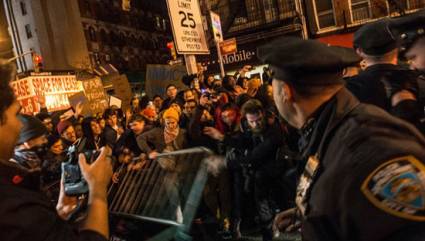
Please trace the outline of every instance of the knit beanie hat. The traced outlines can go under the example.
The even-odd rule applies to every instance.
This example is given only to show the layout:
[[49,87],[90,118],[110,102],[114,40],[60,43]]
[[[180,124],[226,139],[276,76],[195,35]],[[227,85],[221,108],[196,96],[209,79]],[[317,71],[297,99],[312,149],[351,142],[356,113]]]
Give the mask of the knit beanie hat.
[[18,144],[21,144],[35,138],[39,137],[48,133],[48,131],[44,124],[38,119],[32,116],[21,114],[17,116],[20,121],[21,121],[22,125],[21,131],[18,140]]
[[60,121],[57,126],[57,130],[59,135],[60,135],[70,126],[72,126],[72,123],[66,120],[64,121]]
[[170,108],[166,110],[165,111],[163,114],[163,119],[170,118],[172,118],[176,120],[177,121],[179,121],[179,115],[177,111],[173,108]]

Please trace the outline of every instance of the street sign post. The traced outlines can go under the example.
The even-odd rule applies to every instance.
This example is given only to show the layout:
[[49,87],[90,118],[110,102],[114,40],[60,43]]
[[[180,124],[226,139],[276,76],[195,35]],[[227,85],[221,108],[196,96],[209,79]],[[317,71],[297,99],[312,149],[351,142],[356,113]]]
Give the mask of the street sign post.
[[167,4],[172,27],[174,39],[176,45],[176,49],[179,54],[209,54],[209,50],[206,39],[202,21],[200,8],[198,0],[167,0]]
[[220,49],[220,44],[223,40],[223,37],[221,25],[221,21],[220,16],[212,11],[210,11],[210,15],[212,24],[212,28],[217,51],[218,59],[218,60],[220,67],[221,76],[223,77],[225,76],[224,67],[222,56]]
[[221,20],[219,15],[212,11],[210,11],[211,20],[212,24],[212,28],[214,37],[214,40],[217,42],[221,42],[223,41],[223,37],[221,24]]

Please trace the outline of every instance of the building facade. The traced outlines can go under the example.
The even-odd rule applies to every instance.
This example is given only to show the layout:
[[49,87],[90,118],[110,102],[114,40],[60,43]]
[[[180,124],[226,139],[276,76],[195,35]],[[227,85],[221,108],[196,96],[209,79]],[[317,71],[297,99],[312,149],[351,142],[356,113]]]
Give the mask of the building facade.
[[[219,14],[221,18],[224,39],[236,38],[238,51],[237,53],[231,55],[223,56],[223,62],[226,71],[236,70],[247,64],[254,65],[260,65],[260,61],[256,58],[256,51],[257,47],[281,36],[286,36],[291,35],[305,37],[305,32],[303,26],[304,16],[301,0],[201,0],[201,9],[208,20],[209,11],[213,11]],[[209,43],[212,55],[209,59],[205,57],[200,57],[201,62],[211,70],[215,72],[218,68],[215,46],[211,36]]]
[[81,21],[88,49],[90,61],[92,65],[111,63],[119,69],[125,71],[144,70],[147,64],[165,64],[170,58],[169,50],[167,48],[167,42],[172,39],[170,25],[165,1],[135,0],[131,1],[131,7],[130,11],[122,11],[122,0],[106,0],[102,1],[94,0],[78,0],[79,7],[81,15]]
[[352,42],[353,32],[366,23],[387,17],[396,17],[414,12],[425,7],[425,0],[305,0],[305,5],[308,30],[312,38],[322,39],[326,42],[335,43],[339,43],[348,47]]
[[[122,0],[78,0],[74,1],[62,0],[49,1],[41,0],[3,0],[9,27],[9,32],[12,38],[15,54],[21,55],[33,50],[42,56],[44,70],[91,69],[103,64],[112,63],[119,71],[143,71],[148,63],[163,63],[170,58],[165,44],[170,38],[169,23],[167,18],[165,4],[160,4],[156,2],[147,0],[131,1],[131,8],[127,11],[123,9]],[[17,60],[18,71],[23,72],[33,69],[31,54]]]
[[13,48],[12,41],[9,34],[8,29],[8,24],[5,12],[4,6],[0,4],[0,58],[5,59],[9,59],[13,57],[14,57],[14,53]]

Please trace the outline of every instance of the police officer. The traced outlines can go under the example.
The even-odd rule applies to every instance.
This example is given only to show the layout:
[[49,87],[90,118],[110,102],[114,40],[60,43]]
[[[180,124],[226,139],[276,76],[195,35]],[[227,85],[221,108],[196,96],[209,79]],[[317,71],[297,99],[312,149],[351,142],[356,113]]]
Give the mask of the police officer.
[[376,22],[365,25],[355,32],[354,37],[354,47],[358,55],[361,56],[367,68],[358,75],[348,80],[347,81],[347,87],[361,102],[371,104],[378,106],[400,118],[404,119],[420,127],[419,122],[423,112],[420,107],[418,101],[418,85],[417,81],[418,75],[416,72],[403,68],[398,65],[398,52],[396,39],[389,29],[389,20],[384,19]]
[[[31,177],[35,179],[31,163],[26,162],[22,163],[11,160],[14,148],[19,139],[22,124],[18,116],[20,107],[8,82],[13,79],[14,69],[5,60],[0,60],[0,173],[0,239],[4,241],[27,240],[37,241],[48,240],[76,240],[107,241],[109,236],[108,223],[108,216],[106,190],[112,174],[111,166],[106,155],[111,151],[105,148],[100,156],[92,165],[88,165],[82,156],[79,160],[83,176],[87,180],[90,191],[88,213],[81,230],[76,230],[64,220],[76,203],[76,198],[65,196],[62,190],[56,210],[51,204],[49,199],[27,178]],[[32,130],[24,130],[28,136],[39,135],[39,130],[34,130],[38,133],[31,133]],[[37,143],[29,143],[29,139],[21,143],[28,146]],[[39,140],[40,144],[45,140]]]
[[[419,90],[419,101],[421,109],[425,111],[425,10],[422,10],[402,18],[394,19],[390,22],[390,28],[394,35],[399,40],[399,57],[410,65],[410,68],[418,71],[421,75],[418,80]],[[424,123],[425,121],[422,117],[421,123]]]
[[274,100],[281,115],[289,124],[300,131],[302,140],[300,148],[306,164],[298,183],[295,209],[285,211],[277,215],[274,222],[274,227],[282,231],[288,228],[299,227],[295,221],[300,220],[303,240],[343,240],[358,241],[401,240],[422,240],[425,235],[425,178],[425,138],[410,124],[389,114],[373,105],[362,104],[343,86],[342,75],[344,68],[359,61],[350,49],[328,46],[313,40],[303,40],[295,38],[284,38],[259,48],[258,55],[261,60],[270,65],[275,74],[273,81]]
[[390,23],[390,28],[394,34],[398,38],[400,45],[400,54],[409,64],[412,69],[416,69],[421,71],[425,71],[425,10],[421,10],[413,14],[403,17],[397,19],[393,19]]

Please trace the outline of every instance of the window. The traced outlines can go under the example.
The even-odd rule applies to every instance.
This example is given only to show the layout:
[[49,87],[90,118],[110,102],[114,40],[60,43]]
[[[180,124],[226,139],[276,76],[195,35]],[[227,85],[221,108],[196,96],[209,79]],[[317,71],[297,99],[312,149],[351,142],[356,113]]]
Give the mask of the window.
[[389,11],[390,14],[397,13],[404,15],[408,4],[406,0],[388,0],[387,3],[388,3]]
[[98,53],[94,53],[93,56],[94,63],[97,65],[100,65],[101,63],[100,58]]
[[22,15],[26,15],[27,13],[26,6],[25,2],[21,1],[20,4]]
[[421,0],[408,0],[407,3],[408,10],[409,9],[417,9],[424,8],[425,6],[425,1]]
[[296,13],[295,1],[291,0],[278,0],[278,5],[279,15],[281,19],[291,16]]
[[351,4],[352,16],[353,22],[355,22],[363,20],[368,19],[371,17],[370,6],[369,0],[351,0]]
[[26,34],[28,39],[32,38],[32,34],[30,25],[28,24],[25,25]]
[[167,24],[166,19],[162,19],[163,30],[166,31],[167,29]]
[[155,17],[156,25],[156,29],[161,29],[161,21],[159,16],[157,16]]
[[317,13],[317,16],[319,24],[319,28],[324,28],[328,27],[335,26],[335,22],[333,8],[332,0],[315,0],[315,4]]
[[97,40],[96,33],[93,27],[89,27],[89,37],[90,41],[92,41],[96,42]]
[[277,12],[278,9],[275,2],[272,0],[263,0],[264,13],[266,22],[272,22],[276,20],[277,20],[278,13]]

